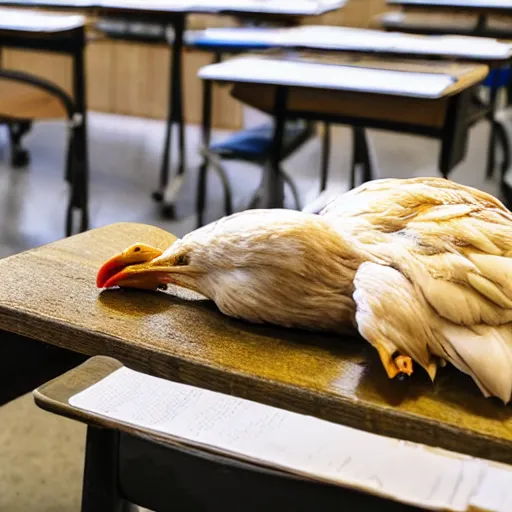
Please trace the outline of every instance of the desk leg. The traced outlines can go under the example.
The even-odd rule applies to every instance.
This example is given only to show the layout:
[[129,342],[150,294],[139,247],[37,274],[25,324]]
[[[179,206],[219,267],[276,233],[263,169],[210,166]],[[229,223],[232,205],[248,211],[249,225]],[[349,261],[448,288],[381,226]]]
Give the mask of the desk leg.
[[[174,204],[184,180],[185,166],[185,131],[183,111],[182,70],[183,39],[185,24],[185,16],[179,16],[174,23],[175,38],[172,47],[171,57],[168,113],[163,158],[160,175],[159,189],[153,193],[153,198],[157,201],[162,201],[162,214],[167,218],[173,218],[175,214]],[[174,124],[178,126],[179,146],[179,161],[177,174],[169,185],[169,171],[171,155],[172,133]]]
[[255,208],[284,208],[284,180],[280,169],[281,153],[283,144],[284,134],[287,112],[288,88],[283,86],[278,86],[276,89],[274,107],[274,132],[270,156],[264,167],[264,175],[260,191],[257,194],[257,200],[250,205]]
[[496,112],[496,106],[498,90],[498,83],[499,77],[496,69],[490,89],[489,112],[487,117],[490,123],[490,129],[488,151],[487,160],[486,177],[491,178],[494,172],[496,151],[496,134],[497,122],[495,118]]
[[76,208],[80,213],[80,218],[78,231],[82,232],[87,230],[89,226],[88,197],[89,177],[89,165],[87,135],[87,113],[85,75],[85,41],[77,49],[73,56],[73,78],[74,100],[77,117],[71,120],[72,124],[67,158],[66,179],[71,185],[71,198],[68,208],[66,223],[66,235],[69,236],[75,233],[74,220],[74,212]]
[[356,187],[356,178],[357,166],[362,165],[362,171],[361,182],[364,183],[373,179],[373,173],[372,169],[368,143],[365,129],[360,127],[353,127],[353,148],[351,172],[350,183],[350,190]]
[[81,512],[136,512],[136,508],[121,497],[119,490],[119,432],[89,426],[87,432],[85,462]]
[[0,406],[5,404],[33,390],[48,381],[66,372],[72,368],[84,362],[88,358],[86,356],[5,331],[0,331]]
[[324,135],[322,141],[322,151],[321,176],[320,193],[324,192],[327,186],[329,168],[329,164],[331,151],[331,126],[329,122],[324,122]]
[[[207,188],[207,175],[210,162],[208,154],[211,137],[211,124],[213,96],[213,82],[209,80],[203,80],[202,125],[202,138],[203,160],[198,172],[198,184],[196,200],[196,204],[198,219],[198,227],[204,226],[204,213],[206,208]],[[218,52],[215,55],[214,63],[220,63],[222,59],[222,54]],[[231,213],[232,207],[226,203],[226,212]],[[228,186],[228,193],[226,195],[226,201],[230,200],[230,192]]]

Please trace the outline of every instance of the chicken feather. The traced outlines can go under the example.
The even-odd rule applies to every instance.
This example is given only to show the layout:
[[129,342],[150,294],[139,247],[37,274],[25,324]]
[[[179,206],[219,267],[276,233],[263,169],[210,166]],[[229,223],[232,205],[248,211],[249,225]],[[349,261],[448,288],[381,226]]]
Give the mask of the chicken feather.
[[[139,244],[108,261],[98,274],[98,286],[107,287],[115,285],[146,288],[171,283],[191,289],[213,300],[224,314],[254,322],[265,322],[290,327],[341,332],[357,327],[363,337],[376,348],[389,376],[412,372],[412,360],[425,369],[433,380],[439,367],[449,362],[472,378],[485,396],[496,396],[509,403],[512,393],[512,215],[499,200],[484,192],[439,178],[375,180],[336,198],[321,209],[317,205],[308,212],[281,210],[252,210],[232,215],[192,232],[172,244],[166,252],[146,262],[146,251],[140,264]],[[114,277],[111,269],[121,269]]]
[[[431,360],[425,357],[425,346],[430,354],[449,361],[462,371],[471,375],[484,394],[498,396],[505,402],[511,401],[512,387],[512,215],[497,199],[483,192],[440,180],[430,178],[413,180],[383,180],[372,182],[349,193],[350,201],[342,201],[343,196],[328,205],[320,214],[337,223],[339,233],[350,230],[352,237],[366,251],[378,257],[388,268],[366,263],[360,266],[355,278],[356,322],[361,333],[371,344],[379,346],[384,343],[413,358],[432,375]],[[372,230],[377,230],[381,235],[372,239]]]

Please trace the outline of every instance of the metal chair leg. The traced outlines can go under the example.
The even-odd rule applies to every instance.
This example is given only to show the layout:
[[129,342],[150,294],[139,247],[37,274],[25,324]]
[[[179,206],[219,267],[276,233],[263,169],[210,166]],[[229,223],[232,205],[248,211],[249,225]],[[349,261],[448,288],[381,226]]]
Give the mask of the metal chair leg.
[[22,137],[31,130],[31,121],[16,121],[14,122],[9,122],[8,126],[11,148],[11,166],[14,168],[21,168],[27,166],[30,161],[30,155],[28,151],[22,147]]
[[497,127],[496,114],[496,108],[498,89],[498,77],[496,72],[490,89],[489,108],[489,112],[486,116],[490,123],[490,129],[488,151],[487,158],[486,177],[491,179],[494,173],[496,150],[496,145],[497,135],[496,131]]
[[209,162],[220,178],[222,182],[223,189],[224,195],[224,201],[225,215],[231,215],[233,211],[232,192],[229,180],[227,174],[218,157],[214,154],[209,153],[207,149],[202,150],[207,154],[208,154]]
[[288,185],[292,193],[294,199],[295,205],[297,210],[302,210],[301,202],[299,193],[296,185],[292,178],[285,172],[281,169],[281,174],[285,183]]
[[510,144],[505,126],[501,122],[497,121],[496,124],[496,137],[502,148],[503,152],[503,162],[502,162],[500,175],[503,177],[509,168],[511,160],[511,153]]

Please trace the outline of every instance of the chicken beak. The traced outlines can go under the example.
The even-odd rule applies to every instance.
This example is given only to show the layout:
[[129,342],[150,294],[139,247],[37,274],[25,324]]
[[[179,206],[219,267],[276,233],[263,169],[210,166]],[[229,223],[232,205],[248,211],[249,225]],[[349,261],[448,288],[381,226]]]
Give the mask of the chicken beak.
[[156,289],[161,284],[158,279],[158,274],[150,263],[163,254],[162,250],[143,244],[135,244],[119,254],[109,259],[102,265],[97,274],[96,281],[97,288],[109,288],[115,286],[132,286],[147,289]]

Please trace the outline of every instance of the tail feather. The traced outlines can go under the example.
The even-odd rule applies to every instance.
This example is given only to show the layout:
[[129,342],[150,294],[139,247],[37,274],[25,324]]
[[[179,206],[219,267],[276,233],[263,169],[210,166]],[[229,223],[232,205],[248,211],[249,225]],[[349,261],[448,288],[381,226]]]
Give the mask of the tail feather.
[[497,327],[481,326],[471,329],[446,322],[442,329],[442,333],[444,338],[443,349],[445,355],[435,354],[447,359],[461,371],[471,376],[485,396],[498,396],[505,404],[511,400],[512,392],[512,325],[505,325]]

